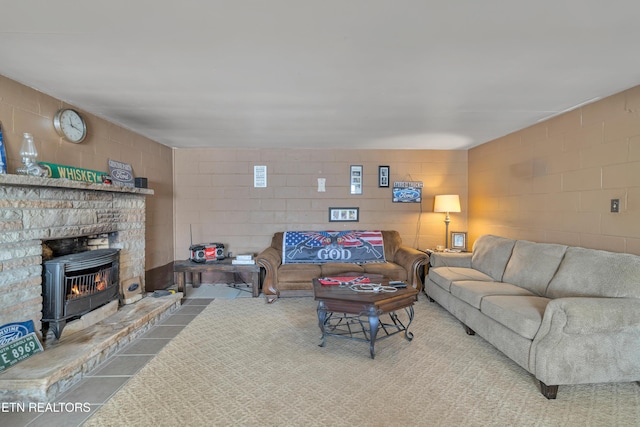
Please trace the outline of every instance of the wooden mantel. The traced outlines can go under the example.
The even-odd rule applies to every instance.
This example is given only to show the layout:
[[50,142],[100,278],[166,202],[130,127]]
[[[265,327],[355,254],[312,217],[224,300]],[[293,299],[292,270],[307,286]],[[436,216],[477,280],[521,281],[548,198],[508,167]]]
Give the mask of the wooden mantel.
[[131,193],[147,195],[153,195],[154,191],[150,189],[130,187],[112,185],[108,184],[91,183],[60,178],[45,178],[27,175],[7,174],[0,174],[0,185],[38,187],[45,187],[103,191],[110,192]]

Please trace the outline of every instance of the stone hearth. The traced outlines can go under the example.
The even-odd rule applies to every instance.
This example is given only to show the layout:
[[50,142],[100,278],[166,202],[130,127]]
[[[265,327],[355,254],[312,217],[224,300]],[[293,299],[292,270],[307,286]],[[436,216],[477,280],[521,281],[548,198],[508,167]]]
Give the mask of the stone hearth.
[[0,402],[46,402],[50,401],[82,379],[82,377],[102,362],[141,335],[181,306],[182,292],[158,298],[146,297],[134,304],[124,306],[114,314],[99,322],[80,331],[63,335],[59,341],[49,346],[46,350],[27,359],[0,373]]

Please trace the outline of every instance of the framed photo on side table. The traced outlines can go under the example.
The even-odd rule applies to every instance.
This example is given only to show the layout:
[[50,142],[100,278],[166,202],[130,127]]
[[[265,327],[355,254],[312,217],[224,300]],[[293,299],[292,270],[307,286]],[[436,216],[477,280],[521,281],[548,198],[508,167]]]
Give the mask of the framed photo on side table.
[[467,232],[451,232],[451,250],[467,251]]

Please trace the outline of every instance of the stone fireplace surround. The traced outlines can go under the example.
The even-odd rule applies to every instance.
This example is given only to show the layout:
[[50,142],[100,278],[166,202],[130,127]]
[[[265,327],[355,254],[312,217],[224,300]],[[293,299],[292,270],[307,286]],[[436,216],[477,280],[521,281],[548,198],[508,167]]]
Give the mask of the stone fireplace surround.
[[[145,212],[146,196],[154,194],[152,190],[29,176],[2,174],[0,178],[0,324],[33,320],[38,335],[42,327],[42,241],[110,233],[109,246],[120,249],[120,281],[140,276],[144,291],[145,263]],[[25,366],[37,358],[44,359],[48,349],[0,373],[0,401],[13,398],[23,400],[47,400],[75,381],[74,376],[101,361],[111,349],[122,345],[123,333],[118,326],[112,325],[104,329],[119,329],[104,339],[105,344],[92,343],[94,358],[83,356],[77,357],[85,366],[71,366],[64,364],[53,372],[47,366],[45,378],[20,378],[21,365]],[[116,321],[129,333],[144,327],[143,322],[157,322],[158,306],[163,306],[161,312],[178,308],[179,297],[168,304],[158,304],[148,301],[134,309],[120,310],[121,319]],[[3,390],[3,382],[20,386],[23,382],[36,384],[36,390]],[[63,352],[57,344],[50,354]],[[92,335],[101,335],[93,330]],[[63,344],[64,336],[59,344]]]
[[41,329],[42,306],[41,287],[42,261],[42,241],[115,232],[117,237],[109,246],[120,249],[120,281],[138,277],[145,278],[145,196],[154,194],[152,190],[81,182],[62,179],[54,179],[17,175],[0,175],[0,301],[0,325],[11,322],[33,320],[36,331]]

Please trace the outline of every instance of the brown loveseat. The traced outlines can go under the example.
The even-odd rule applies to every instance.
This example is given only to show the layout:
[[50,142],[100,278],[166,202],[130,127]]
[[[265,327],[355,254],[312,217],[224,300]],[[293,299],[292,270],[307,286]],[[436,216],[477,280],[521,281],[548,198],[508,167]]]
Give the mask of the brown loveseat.
[[360,273],[381,274],[391,280],[402,280],[421,291],[422,281],[420,275],[420,270],[422,266],[427,264],[429,259],[427,254],[403,244],[398,232],[382,230],[385,262],[364,264],[345,262],[289,264],[282,264],[283,238],[284,232],[275,232],[270,246],[261,252],[256,258],[256,263],[266,270],[262,289],[269,303],[279,297],[292,296],[307,296],[312,295],[312,278],[340,275],[346,273]]

